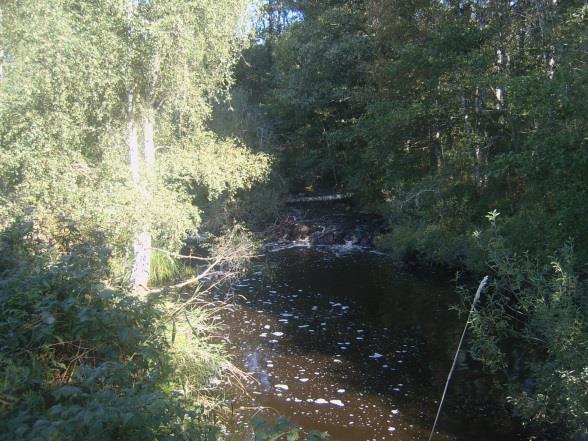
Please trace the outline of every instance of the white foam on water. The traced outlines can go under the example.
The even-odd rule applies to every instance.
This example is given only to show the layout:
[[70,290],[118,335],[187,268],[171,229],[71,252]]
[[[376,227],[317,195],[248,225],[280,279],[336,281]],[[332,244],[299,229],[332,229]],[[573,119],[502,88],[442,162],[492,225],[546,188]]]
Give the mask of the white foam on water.
[[295,248],[310,248],[311,244],[307,241],[294,241],[296,242],[278,243],[272,243],[266,244],[266,252],[273,253],[282,251]]

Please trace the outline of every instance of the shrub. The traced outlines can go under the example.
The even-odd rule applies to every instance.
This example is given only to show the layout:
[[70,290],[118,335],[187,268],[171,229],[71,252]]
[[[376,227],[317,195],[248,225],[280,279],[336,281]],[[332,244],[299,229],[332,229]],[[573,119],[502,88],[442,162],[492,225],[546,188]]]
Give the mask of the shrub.
[[572,245],[566,245],[548,262],[543,263],[527,254],[518,254],[511,250],[497,225],[496,212],[489,215],[493,227],[479,236],[480,243],[487,250],[489,267],[494,276],[489,291],[472,323],[473,337],[472,354],[489,369],[504,378],[509,394],[509,399],[517,413],[530,425],[539,431],[549,426],[559,432],[559,439],[565,432],[569,435],[585,433],[588,427],[588,342],[588,297],[585,285],[580,281],[575,264]]
[[[228,366],[224,352],[206,340],[206,315],[198,321],[198,332],[187,336],[185,321],[203,312],[190,310],[175,319],[179,326],[173,327],[169,311],[178,307],[157,298],[143,301],[129,295],[124,290],[108,287],[102,281],[106,274],[108,252],[90,245],[79,244],[66,254],[53,253],[50,245],[43,245],[47,252],[39,254],[23,236],[30,233],[28,226],[16,225],[0,234],[0,440],[81,440],[218,439],[221,430],[213,422],[212,411],[198,404],[193,397],[176,391],[190,381],[193,387],[201,387],[213,376],[219,375]],[[173,344],[172,328],[182,330],[184,342],[182,346]],[[197,368],[198,377],[184,378],[188,363]]]

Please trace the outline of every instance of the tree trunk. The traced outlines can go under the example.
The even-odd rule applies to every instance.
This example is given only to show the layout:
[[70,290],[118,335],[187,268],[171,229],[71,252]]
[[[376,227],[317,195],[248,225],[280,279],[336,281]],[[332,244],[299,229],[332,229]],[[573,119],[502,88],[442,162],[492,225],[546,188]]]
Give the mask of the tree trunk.
[[154,111],[152,108],[148,108],[145,112],[143,123],[144,146],[144,150],[146,173],[151,180],[155,175],[155,154],[154,131]]
[[[497,110],[501,110],[503,108],[504,100],[504,89],[501,85],[497,85],[495,89],[496,107]],[[497,66],[500,73],[504,70],[504,49],[500,48],[497,51]]]
[[[4,56],[4,52],[2,48],[0,46],[0,82],[4,81],[3,80],[3,68]],[[3,13],[1,8],[0,10],[0,26],[2,26],[3,17]]]
[[434,135],[430,137],[430,154],[431,170],[435,170],[440,171],[443,167],[444,158],[443,157],[443,149],[440,140],[440,132],[436,131]]
[[[133,245],[134,253],[134,263],[131,281],[134,293],[140,295],[148,290],[148,285],[150,274],[150,267],[152,252],[152,239],[149,221],[145,221],[141,232],[136,238]],[[154,131],[154,112],[152,108],[148,108],[145,112],[143,119],[144,154],[145,172],[145,179],[141,181],[139,190],[143,198],[144,205],[148,205],[150,201],[150,196],[149,187],[154,184],[155,174],[155,154]]]
[[138,191],[140,188],[140,165],[138,141],[137,128],[136,124],[133,100],[133,95],[131,92],[128,97],[128,120],[127,143],[129,154],[129,165],[133,182]]
[[[133,265],[130,282],[134,294],[140,295],[147,290],[148,285],[151,254],[151,236],[147,229],[143,227],[143,231],[137,235],[133,243]],[[145,184],[141,179],[140,168],[140,160],[136,119],[133,101],[133,94],[129,93],[128,126],[127,141],[129,152],[129,165],[133,182],[135,187],[136,193],[135,209],[140,210],[144,205],[144,201],[146,193]]]
[[152,246],[151,233],[147,229],[138,234],[134,241],[133,246],[134,257],[133,268],[131,278],[131,285],[134,294],[140,296],[147,291],[150,274],[150,267],[152,251]]
[[474,174],[476,186],[480,190],[483,186],[483,179],[481,170],[482,156],[480,145],[476,144],[474,150],[475,159],[474,170]]
[[[127,144],[129,152],[129,166],[135,190],[136,198],[134,205],[135,211],[142,211],[148,198],[148,194],[146,184],[141,177],[141,165],[138,141],[137,118],[135,110],[135,99],[132,89],[128,94],[128,121]],[[142,296],[147,291],[150,271],[151,249],[151,236],[147,223],[137,235],[133,243],[133,266],[130,280],[132,291],[134,295]],[[129,32],[132,32],[132,24],[133,16],[138,5],[136,0],[128,0],[127,5],[127,11],[130,24]]]

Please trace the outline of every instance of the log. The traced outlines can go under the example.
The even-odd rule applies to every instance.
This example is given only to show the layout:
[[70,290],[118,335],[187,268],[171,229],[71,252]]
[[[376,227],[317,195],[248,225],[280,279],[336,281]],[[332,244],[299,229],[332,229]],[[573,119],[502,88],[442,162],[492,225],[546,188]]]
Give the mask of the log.
[[346,200],[352,198],[354,194],[352,193],[339,193],[335,194],[319,196],[296,197],[292,197],[287,200],[287,203],[291,204],[298,203],[303,203],[324,202]]

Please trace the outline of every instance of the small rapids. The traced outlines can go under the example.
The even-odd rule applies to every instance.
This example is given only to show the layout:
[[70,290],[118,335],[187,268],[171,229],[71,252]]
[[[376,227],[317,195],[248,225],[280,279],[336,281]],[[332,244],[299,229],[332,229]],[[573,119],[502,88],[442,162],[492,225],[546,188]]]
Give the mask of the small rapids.
[[[245,385],[247,392],[235,391],[230,429],[234,440],[251,439],[244,428],[253,415],[271,418],[282,414],[305,430],[327,431],[336,439],[343,441],[376,440],[427,440],[463,321],[448,307],[458,301],[446,277],[427,274],[418,276],[400,273],[385,256],[371,252],[369,248],[351,244],[311,246],[302,242],[268,245],[266,257],[253,271],[234,285],[234,307],[223,316],[235,363],[254,378]],[[460,366],[454,377],[438,428],[437,440],[517,440],[517,427],[499,404],[491,383],[463,353]]]

